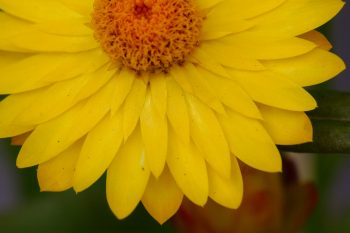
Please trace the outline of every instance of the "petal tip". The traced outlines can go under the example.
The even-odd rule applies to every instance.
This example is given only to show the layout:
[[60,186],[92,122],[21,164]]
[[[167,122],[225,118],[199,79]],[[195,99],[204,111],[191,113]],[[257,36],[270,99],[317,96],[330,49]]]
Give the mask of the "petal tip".
[[73,189],[76,195],[77,194],[78,194],[84,190],[84,189],[79,186],[75,184],[73,185]]
[[161,225],[162,225],[169,220],[172,216],[168,216],[167,218],[167,216],[159,215],[155,216],[157,215],[152,215],[153,218]]
[[17,158],[16,163],[17,168],[26,168],[31,167],[36,165],[38,164],[34,164],[29,161],[28,161],[24,159],[23,159],[21,155],[20,154]]

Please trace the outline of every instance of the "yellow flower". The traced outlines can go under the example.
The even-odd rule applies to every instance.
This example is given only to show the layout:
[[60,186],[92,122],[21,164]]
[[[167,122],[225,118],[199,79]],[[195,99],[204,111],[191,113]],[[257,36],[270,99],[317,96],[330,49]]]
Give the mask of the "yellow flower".
[[73,187],[76,192],[82,191],[94,183],[107,170],[106,192],[109,205],[119,219],[128,216],[141,201],[150,214],[162,224],[177,211],[184,195],[197,205],[203,206],[209,197],[227,208],[236,208],[240,205],[243,193],[242,179],[237,159],[257,169],[270,172],[281,172],[281,159],[275,144],[289,145],[312,141],[312,126],[304,112],[316,108],[315,100],[301,87],[317,84],[333,77],[344,69],[343,61],[329,51],[331,44],[318,32],[313,30],[331,19],[345,4],[339,0],[97,0],[0,0],[0,63],[0,94],[8,95],[0,104],[0,138],[13,137],[13,143],[23,144],[16,165],[21,168],[38,165],[38,179],[42,191],[61,191]]

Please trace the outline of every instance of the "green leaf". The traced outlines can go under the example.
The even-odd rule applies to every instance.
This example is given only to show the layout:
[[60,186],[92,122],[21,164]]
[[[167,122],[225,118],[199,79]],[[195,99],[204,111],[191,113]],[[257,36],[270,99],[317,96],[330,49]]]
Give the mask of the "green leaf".
[[279,149],[283,151],[313,153],[350,153],[350,93],[346,92],[341,92],[326,90],[311,90],[310,92],[316,99],[319,107],[316,109],[307,113],[312,122],[314,130],[314,135],[313,142],[294,146],[279,146]]

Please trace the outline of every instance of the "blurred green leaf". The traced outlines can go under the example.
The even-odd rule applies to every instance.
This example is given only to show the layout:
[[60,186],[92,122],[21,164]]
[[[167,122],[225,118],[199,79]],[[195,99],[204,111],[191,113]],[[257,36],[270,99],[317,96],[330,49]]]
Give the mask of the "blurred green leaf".
[[0,232],[9,233],[75,233],[79,232],[90,233],[176,233],[170,221],[160,226],[145,210],[141,205],[127,218],[123,220],[117,220],[109,209],[105,196],[105,186],[104,188],[105,179],[102,179],[89,189],[81,193],[77,194],[71,190],[61,193],[39,192],[35,191],[36,196],[28,198],[10,213],[4,215],[0,215]]
[[316,99],[319,107],[316,109],[307,113],[312,121],[314,130],[314,141],[311,143],[306,143],[301,145],[291,146],[280,146],[279,148],[283,151],[314,153],[350,153],[350,93],[346,92],[339,92],[327,90],[311,90],[310,92]]

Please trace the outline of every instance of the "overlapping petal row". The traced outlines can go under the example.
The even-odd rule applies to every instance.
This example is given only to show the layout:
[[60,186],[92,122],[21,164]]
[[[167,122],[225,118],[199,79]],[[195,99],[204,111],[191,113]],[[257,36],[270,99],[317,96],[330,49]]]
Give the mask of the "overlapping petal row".
[[130,214],[140,201],[154,218],[163,223],[176,212],[184,195],[197,205],[204,205],[209,197],[224,206],[234,208],[239,206],[243,191],[238,160],[260,170],[272,172],[281,171],[281,159],[275,144],[289,145],[312,141],[312,126],[304,112],[316,108],[316,101],[302,88],[328,80],[344,69],[344,64],[340,58],[328,51],[331,46],[321,34],[313,30],[332,18],[342,7],[344,2],[336,0],[196,0],[197,5],[206,15],[203,25],[200,45],[182,66],[175,66],[166,74],[151,74],[139,76],[125,68],[111,64],[93,36],[93,31],[89,26],[93,0],[0,0],[0,60],[0,94],[8,95],[0,104],[0,137],[13,137],[13,143],[23,144],[17,160],[17,166],[22,168],[38,165],[38,178],[41,189],[45,191],[62,191],[73,187],[78,193],[89,187],[107,171],[106,193],[109,205],[118,218],[123,218]]

